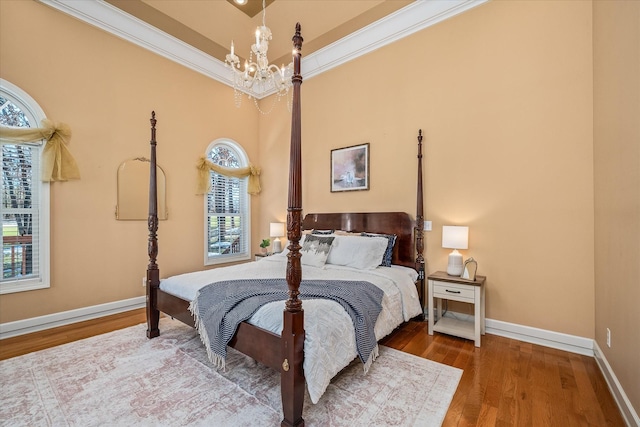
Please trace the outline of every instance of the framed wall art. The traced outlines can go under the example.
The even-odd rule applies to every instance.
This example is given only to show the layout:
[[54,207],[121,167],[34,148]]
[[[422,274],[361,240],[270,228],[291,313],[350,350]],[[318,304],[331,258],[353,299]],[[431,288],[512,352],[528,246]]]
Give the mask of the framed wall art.
[[369,190],[369,143],[368,143],[331,150],[331,192]]

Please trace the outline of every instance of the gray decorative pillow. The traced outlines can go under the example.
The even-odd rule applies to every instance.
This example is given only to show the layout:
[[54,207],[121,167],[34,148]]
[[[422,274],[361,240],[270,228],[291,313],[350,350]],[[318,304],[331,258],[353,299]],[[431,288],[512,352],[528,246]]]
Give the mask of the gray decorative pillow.
[[333,241],[335,237],[331,236],[321,236],[312,234],[306,236],[300,252],[302,256],[301,261],[302,264],[318,267],[323,267],[325,264]]

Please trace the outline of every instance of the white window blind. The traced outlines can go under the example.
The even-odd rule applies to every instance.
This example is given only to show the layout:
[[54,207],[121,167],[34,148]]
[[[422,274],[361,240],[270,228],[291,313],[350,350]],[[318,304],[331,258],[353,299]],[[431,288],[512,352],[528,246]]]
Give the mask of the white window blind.
[[[49,287],[49,204],[48,183],[41,183],[40,166],[43,143],[17,143],[9,141],[2,141],[2,200],[0,204],[0,214],[2,221],[3,274],[0,280],[0,293],[8,293]],[[0,126],[26,127],[36,126],[44,115],[33,99],[14,86],[3,80],[0,87]]]
[[[247,194],[247,178],[240,179],[226,176],[210,171],[211,189],[206,197],[205,252],[205,264],[214,264],[248,259],[250,255],[250,217],[249,198]],[[207,154],[208,158],[214,163],[227,168],[239,168],[247,165],[246,157],[240,147],[232,141],[226,140],[217,140],[211,145]]]

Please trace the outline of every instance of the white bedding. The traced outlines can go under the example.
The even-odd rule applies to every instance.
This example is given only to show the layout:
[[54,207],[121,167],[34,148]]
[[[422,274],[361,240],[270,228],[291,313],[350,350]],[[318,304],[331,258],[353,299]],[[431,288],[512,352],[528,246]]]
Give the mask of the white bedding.
[[[303,367],[308,390],[313,403],[317,403],[333,377],[357,356],[354,330],[351,318],[339,304],[333,301],[317,299],[313,300],[302,300],[305,313],[305,357]],[[378,340],[389,334],[398,325],[421,313],[421,309],[415,283],[418,274],[412,269],[398,266],[388,267],[379,267],[372,270],[358,270],[348,267],[327,264],[322,268],[304,265],[302,269],[302,279],[333,279],[369,281],[384,290],[382,309],[375,326],[375,335]],[[263,258],[259,261],[221,268],[184,274],[161,280],[160,287],[163,291],[189,301],[193,301],[199,288],[214,282],[225,280],[264,278],[285,278],[287,258],[281,254]],[[284,300],[264,305],[247,321],[252,324],[280,335],[282,328]]]

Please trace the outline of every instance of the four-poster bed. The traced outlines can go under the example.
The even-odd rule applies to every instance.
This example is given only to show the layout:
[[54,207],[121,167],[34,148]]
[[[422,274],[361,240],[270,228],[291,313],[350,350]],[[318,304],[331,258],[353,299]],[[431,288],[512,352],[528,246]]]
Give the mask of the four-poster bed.
[[[287,223],[288,250],[286,254],[243,265],[248,272],[261,268],[276,270],[282,268],[288,290],[283,312],[280,304],[277,312],[281,314],[276,330],[271,330],[254,319],[263,308],[247,321],[241,322],[228,345],[261,363],[281,372],[281,389],[283,412],[282,426],[304,426],[302,411],[305,393],[305,374],[308,365],[315,362],[314,345],[305,340],[305,326],[311,335],[323,333],[312,316],[320,315],[317,300],[308,300],[300,290],[303,277],[302,266],[302,230],[340,230],[349,236],[334,239],[353,239],[354,233],[376,233],[394,237],[395,244],[387,247],[393,267],[377,267],[377,262],[372,270],[360,271],[338,261],[338,265],[318,268],[305,266],[305,280],[339,272],[348,279],[361,276],[386,289],[382,304],[381,320],[376,323],[376,339],[389,333],[403,321],[422,314],[424,295],[424,265],[422,235],[422,172],[421,131],[418,137],[418,203],[415,226],[409,215],[400,212],[307,214],[303,220],[301,201],[301,149],[300,106],[300,54],[302,43],[299,23],[293,38],[295,51],[294,58],[293,93]],[[189,309],[195,290],[181,290],[172,286],[179,286],[185,275],[164,279],[161,284],[157,262],[158,249],[157,232],[158,227],[156,189],[156,118],[152,112],[151,123],[151,155],[148,227],[149,231],[148,248],[149,262],[147,270],[147,335],[150,339],[159,335],[160,311],[193,327],[196,323]],[[233,266],[196,273],[188,277],[195,277],[190,286],[198,288],[211,282],[210,275],[217,277],[234,276]],[[339,365],[325,375],[329,379],[344,367]],[[305,315],[299,295],[304,298],[309,322],[305,325]],[[350,350],[345,350],[347,365],[354,357]],[[364,241],[382,238],[373,235],[374,239],[356,237]],[[415,283],[419,283],[420,295],[416,292]],[[405,286],[408,279],[411,290]],[[311,384],[307,378],[310,394]]]

